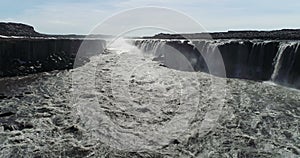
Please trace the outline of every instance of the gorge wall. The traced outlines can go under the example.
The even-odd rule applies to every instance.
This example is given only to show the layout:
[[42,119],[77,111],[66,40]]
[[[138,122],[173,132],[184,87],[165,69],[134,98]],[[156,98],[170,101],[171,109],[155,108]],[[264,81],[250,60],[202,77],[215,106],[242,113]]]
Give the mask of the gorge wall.
[[[33,73],[56,70],[69,69],[73,68],[76,62],[75,66],[79,66],[89,61],[89,57],[103,52],[106,42],[97,37],[86,38],[86,36],[80,35],[54,35],[42,34],[35,31],[34,27],[25,24],[17,23],[8,23],[0,22],[0,77],[24,75]],[[83,42],[85,48],[80,49],[85,52],[77,53]]]
[[[152,37],[144,37],[138,40],[132,40],[134,44],[145,52],[155,55],[155,59],[163,62],[166,67],[187,71],[200,71],[210,73],[218,76],[222,76],[219,72],[211,69],[211,67],[218,66],[224,62],[226,77],[233,78],[238,78],[262,81],[272,81],[283,85],[300,88],[300,55],[299,51],[300,29],[284,29],[286,30],[264,31],[234,31],[214,33],[209,33],[183,34],[188,39],[192,39],[191,41],[184,39],[182,35],[172,34],[159,34]],[[66,69],[73,68],[75,62],[79,66],[89,61],[88,57],[94,55],[102,53],[105,48],[106,42],[101,35],[88,36],[89,38],[79,35],[49,35],[36,32],[33,27],[28,25],[15,23],[0,23],[0,77],[22,75],[46,71]],[[81,54],[77,54],[82,42],[86,42],[84,50]],[[221,54],[222,61],[216,60],[216,54]],[[214,62],[207,62],[207,58]]]
[[[78,65],[83,64],[88,61],[89,56],[101,53],[104,49],[105,45],[105,41],[101,40],[85,39],[86,40],[80,39],[61,39],[41,38],[37,39],[27,38],[15,38],[1,39],[0,37],[0,77],[9,76],[24,75],[34,73],[54,70],[69,69],[73,68],[75,60]],[[76,58],[77,52],[83,41],[87,43],[84,45],[90,47],[86,48],[85,56],[81,56]]]
[[[208,63],[204,60],[207,58],[214,58],[214,54],[220,53],[223,59],[226,72],[226,77],[231,78],[239,78],[260,81],[272,81],[287,86],[288,86],[300,89],[300,52],[299,48],[300,42],[296,41],[270,40],[272,41],[258,40],[232,40],[228,39],[218,40],[194,40],[190,41],[186,40],[166,40],[144,39],[140,40],[137,40],[133,43],[145,52],[155,55],[155,59],[163,62],[165,66],[179,70],[192,71],[200,71],[214,74],[218,76],[218,72],[211,72],[208,68]],[[214,63],[209,63],[210,65],[216,65],[221,61],[217,61]]]

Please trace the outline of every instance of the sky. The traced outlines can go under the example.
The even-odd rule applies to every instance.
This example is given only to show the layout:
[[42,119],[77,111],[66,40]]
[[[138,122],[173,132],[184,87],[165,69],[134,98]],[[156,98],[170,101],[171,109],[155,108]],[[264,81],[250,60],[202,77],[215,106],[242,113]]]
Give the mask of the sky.
[[[121,12],[125,10],[129,10],[133,8],[148,6],[153,6],[169,8],[189,16],[202,25],[206,31],[212,32],[234,30],[268,30],[288,28],[300,28],[300,0],[47,0],[0,0],[0,21],[11,22],[19,22],[28,24],[34,26],[36,30],[43,33],[58,34],[88,34],[98,24]],[[188,27],[186,23],[182,22],[178,22],[175,26],[184,28],[183,32],[197,32],[198,30]],[[153,17],[144,18],[145,21],[151,19],[160,18],[159,14],[153,14]],[[120,21],[124,20],[128,23],[134,23],[133,18],[129,19],[120,19]],[[114,27],[118,28],[118,24]],[[130,16],[135,18],[135,15]],[[162,19],[166,21],[169,19]]]

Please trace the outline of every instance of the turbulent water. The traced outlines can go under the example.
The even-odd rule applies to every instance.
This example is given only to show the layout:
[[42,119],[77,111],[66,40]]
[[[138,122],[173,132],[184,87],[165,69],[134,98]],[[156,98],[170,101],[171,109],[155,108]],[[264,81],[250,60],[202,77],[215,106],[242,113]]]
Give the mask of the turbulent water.
[[[177,40],[167,39],[163,40],[159,39],[151,39],[147,40],[144,39],[140,40],[136,40],[134,44],[142,50],[158,57],[158,60],[163,61],[167,67],[187,71],[198,71],[205,72],[219,76],[224,76],[224,71],[226,71],[226,76],[229,78],[236,78],[260,81],[268,81],[270,80],[278,84],[300,89],[300,74],[298,70],[300,61],[300,51],[299,47],[300,43],[299,41],[285,41],[273,40],[269,41],[263,40],[224,39],[202,40],[204,39],[184,40]],[[184,62],[184,65],[188,65],[188,67],[182,66],[179,64]],[[227,69],[223,71],[219,71],[223,67]]]
[[0,80],[0,126],[0,157],[214,157],[286,157],[295,158],[300,156],[300,94],[298,90],[291,89],[265,82],[256,82],[247,80],[219,78],[205,73],[181,71],[165,67],[164,63],[153,61],[151,56],[142,53],[134,49],[120,50],[110,49],[109,53],[92,57],[90,62],[83,66],[69,71],[56,71],[31,75],[23,77],[5,78]]

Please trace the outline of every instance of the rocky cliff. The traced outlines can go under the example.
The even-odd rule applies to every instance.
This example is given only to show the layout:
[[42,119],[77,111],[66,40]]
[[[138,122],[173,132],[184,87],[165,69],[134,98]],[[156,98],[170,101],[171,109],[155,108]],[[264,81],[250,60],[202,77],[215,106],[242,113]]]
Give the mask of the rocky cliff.
[[[282,84],[298,88],[300,88],[300,71],[298,70],[300,63],[299,42],[295,39],[300,39],[300,30],[296,29],[292,30],[284,29],[286,30],[268,31],[234,31],[206,34],[208,33],[188,34],[179,35],[173,34],[159,34],[153,37],[146,37],[140,40],[136,40],[134,44],[146,52],[154,54],[157,60],[163,61],[166,66],[171,68],[188,71],[201,71],[210,73],[216,75],[220,75],[218,71],[210,68],[219,65],[220,60],[213,63],[208,63],[206,58],[214,58],[216,54],[220,53],[222,57],[226,73],[226,77],[266,81],[270,80]],[[78,49],[83,41],[82,36],[70,35],[72,36],[58,36],[41,34],[36,32],[33,27],[24,24],[6,23],[0,23],[0,49],[0,76],[12,76],[38,72],[72,68],[75,61],[80,64],[87,62],[89,56],[101,53],[104,49],[106,41],[102,40],[85,39],[87,48],[85,48],[85,56],[76,57]],[[172,40],[154,40],[156,39],[174,39]],[[194,40],[190,41],[183,38],[189,38]],[[12,36],[19,36],[19,38],[11,37]],[[206,39],[211,37],[215,39]]]
[[9,36],[39,36],[43,36],[43,35],[35,31],[33,27],[25,24],[17,23],[6,23],[0,22],[0,35]]
[[[28,25],[23,24],[11,23],[0,23],[0,77],[9,76],[24,75],[32,73],[73,68],[76,59],[76,66],[83,64],[88,61],[88,57],[102,52],[104,48],[105,42],[104,40],[76,38],[78,36],[58,36],[41,34],[35,31],[33,27]],[[84,52],[85,56],[77,57],[77,52],[80,47],[82,42],[86,42],[85,46],[90,46],[84,49],[88,52]]]
[[104,48],[105,41],[101,40],[86,40],[85,42],[89,43],[90,46],[87,50],[86,56],[76,57],[79,48],[83,40],[79,39],[2,39],[0,42],[0,76],[8,76],[23,75],[40,72],[47,71],[73,68],[73,65],[76,59],[77,65],[83,64],[88,61],[88,57],[91,55],[101,53]]

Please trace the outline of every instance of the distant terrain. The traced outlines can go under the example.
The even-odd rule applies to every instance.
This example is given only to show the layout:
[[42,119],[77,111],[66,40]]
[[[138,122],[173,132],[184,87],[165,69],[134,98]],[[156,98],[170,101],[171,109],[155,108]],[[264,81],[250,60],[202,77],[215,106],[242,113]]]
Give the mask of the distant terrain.
[[[26,24],[18,23],[10,23],[0,22],[0,38],[1,40],[1,35],[4,36],[21,36],[25,38],[31,37],[35,37],[56,38],[85,38],[87,35],[66,34],[64,35],[50,34],[40,33],[36,31],[35,31],[34,27]],[[88,35],[88,37],[95,38],[110,38],[113,36],[107,35]]]
[[201,33],[181,34],[169,34],[161,33],[154,36],[149,37],[145,37],[143,38],[160,39],[184,39],[182,38],[191,39],[241,39],[249,39],[249,40],[253,39],[274,40],[300,40],[300,29],[281,29],[283,30],[265,31],[235,31],[221,32],[205,33]]
[[[211,39],[209,38],[218,39],[247,39],[251,40],[252,39],[275,40],[300,40],[300,29],[281,29],[283,30],[263,31],[250,30],[240,31],[217,32],[197,33],[170,34],[162,33],[152,36],[146,36],[141,38],[150,39],[181,39],[185,38],[190,39]],[[87,35],[78,35],[74,34],[60,35],[56,35],[40,33],[34,30],[34,27],[29,25],[18,23],[8,23],[0,22],[0,35],[5,36],[13,36],[36,37],[43,37],[66,38],[85,38]],[[93,38],[110,38],[114,36],[109,35],[89,35],[87,36]]]

